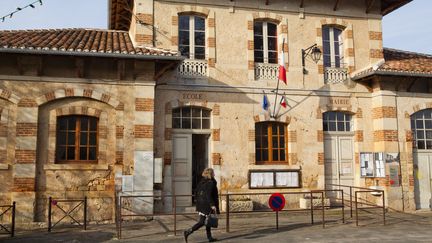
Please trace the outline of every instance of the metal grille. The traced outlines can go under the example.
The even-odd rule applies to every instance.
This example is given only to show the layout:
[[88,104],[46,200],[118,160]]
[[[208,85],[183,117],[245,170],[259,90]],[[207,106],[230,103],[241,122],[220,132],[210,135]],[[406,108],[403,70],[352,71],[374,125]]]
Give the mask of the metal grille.
[[325,83],[341,83],[345,82],[348,78],[348,69],[344,68],[328,67],[326,67],[324,73]]
[[255,63],[255,64],[255,80],[277,80],[278,76],[278,64],[257,63]]
[[180,64],[178,68],[178,72],[179,76],[184,77],[194,78],[199,77],[204,77],[208,76],[208,65],[206,60],[194,60],[190,59],[188,60],[184,60],[182,64]]

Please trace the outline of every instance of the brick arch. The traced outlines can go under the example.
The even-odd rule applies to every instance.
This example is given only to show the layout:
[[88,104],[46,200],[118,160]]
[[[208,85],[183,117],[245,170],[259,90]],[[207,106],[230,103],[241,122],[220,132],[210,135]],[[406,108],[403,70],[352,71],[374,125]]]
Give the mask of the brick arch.
[[[343,29],[344,49],[344,59],[347,65],[348,70],[349,74],[355,70],[355,58],[353,34],[353,26],[350,22],[343,20],[339,18],[325,18],[316,21],[316,43],[319,48],[323,50],[322,42],[323,44],[322,35],[322,26],[334,26]],[[318,63],[319,70],[319,74],[322,75],[324,74],[323,58]]]
[[53,91],[48,92],[41,96],[40,96],[35,100],[38,106],[53,100],[58,99],[69,97],[84,97],[100,101],[109,105],[115,108],[122,104],[111,94],[100,92],[100,91],[89,89],[68,88],[64,89],[60,89]]
[[22,98],[20,97],[12,92],[12,91],[5,89],[1,89],[0,87],[0,99],[3,99],[8,101],[14,104],[18,104],[18,101]]
[[415,113],[419,111],[421,111],[427,109],[432,109],[432,102],[425,102],[427,103],[423,103],[417,104],[413,106],[408,110],[405,112],[407,112],[409,116],[406,118],[409,118]]
[[90,107],[82,106],[73,106],[71,107],[64,107],[56,109],[56,114],[57,116],[74,115],[84,115],[91,116],[99,118],[102,112],[102,110]]

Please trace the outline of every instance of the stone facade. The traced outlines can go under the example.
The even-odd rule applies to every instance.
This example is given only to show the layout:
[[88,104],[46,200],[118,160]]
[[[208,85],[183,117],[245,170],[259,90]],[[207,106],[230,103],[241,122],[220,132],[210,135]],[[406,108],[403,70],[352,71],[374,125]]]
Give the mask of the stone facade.
[[[135,195],[176,194],[176,177],[191,174],[176,167],[180,152],[175,150],[176,135],[206,136],[206,166],[214,168],[221,193],[232,192],[273,192],[275,189],[250,189],[250,171],[270,170],[274,171],[295,170],[301,175],[299,188],[277,189],[283,192],[324,189],[326,182],[326,164],[331,156],[325,150],[326,142],[333,135],[323,129],[324,113],[334,111],[352,115],[351,128],[347,135],[352,141],[352,186],[381,186],[387,191],[386,200],[393,209],[415,210],[413,154],[410,116],[416,112],[431,107],[429,94],[403,86],[404,78],[379,78],[357,83],[349,78],[357,71],[374,65],[383,59],[381,20],[378,1],[365,13],[364,5],[353,1],[346,1],[343,9],[334,11],[334,5],[315,0],[300,9],[296,1],[272,1],[267,5],[262,1],[216,3],[209,1],[177,1],[135,0],[134,13],[129,32],[135,45],[179,50],[179,15],[189,15],[205,17],[205,59],[190,65],[201,65],[204,71],[195,77],[181,75],[173,64],[151,60],[129,60],[121,63],[115,58],[77,57],[72,61],[66,57],[35,55],[8,54],[0,56],[0,178],[5,184],[0,189],[0,202],[18,201],[17,220],[22,221],[45,221],[47,213],[47,198],[89,198],[91,221],[113,220],[115,181],[116,175],[134,183],[122,186],[123,192]],[[277,85],[277,77],[257,79],[257,66],[254,60],[254,21],[268,21],[276,24],[279,50],[283,47],[288,83],[279,83],[279,91],[288,98],[288,107],[279,109],[279,116],[272,118],[262,108],[263,91],[268,94],[272,110],[275,101],[272,92]],[[57,118],[69,115],[97,117],[98,121],[98,158],[95,164],[56,163]],[[323,50],[323,26],[336,26],[342,30],[345,71],[348,78],[340,82],[326,82],[327,72],[322,59],[316,64],[307,58],[303,68],[300,51],[315,43]],[[257,163],[256,158],[256,123],[274,121],[287,125],[286,148],[286,159],[277,163]],[[361,178],[359,157],[361,152],[400,153],[401,187],[390,187],[389,178]],[[174,111],[184,107],[197,107],[210,111],[210,127],[206,129],[177,129],[173,123]],[[153,182],[155,167],[154,158],[161,158],[163,169],[162,183]],[[155,210],[172,208],[171,199],[155,203]],[[147,205],[153,211],[153,203],[150,199]]]

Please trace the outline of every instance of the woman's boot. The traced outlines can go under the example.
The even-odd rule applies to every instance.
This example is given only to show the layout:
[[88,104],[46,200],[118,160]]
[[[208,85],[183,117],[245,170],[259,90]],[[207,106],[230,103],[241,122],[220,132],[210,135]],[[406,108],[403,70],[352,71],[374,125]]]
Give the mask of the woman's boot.
[[189,241],[187,240],[189,235],[192,234],[193,230],[191,228],[189,229],[188,229],[183,233],[184,237],[186,243]]

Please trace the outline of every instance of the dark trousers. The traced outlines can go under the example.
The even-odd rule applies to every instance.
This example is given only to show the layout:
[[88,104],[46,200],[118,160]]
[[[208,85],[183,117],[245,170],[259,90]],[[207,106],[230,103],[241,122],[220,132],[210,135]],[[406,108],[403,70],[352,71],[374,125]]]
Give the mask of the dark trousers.
[[[205,221],[206,217],[202,215],[199,215],[199,218],[196,224],[192,226],[191,230],[193,231],[191,233],[199,229],[203,226],[205,225]],[[207,226],[206,225],[206,230],[207,238],[210,239],[212,238],[211,229],[211,227]]]

